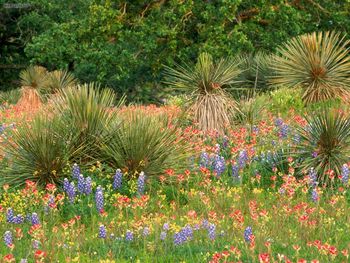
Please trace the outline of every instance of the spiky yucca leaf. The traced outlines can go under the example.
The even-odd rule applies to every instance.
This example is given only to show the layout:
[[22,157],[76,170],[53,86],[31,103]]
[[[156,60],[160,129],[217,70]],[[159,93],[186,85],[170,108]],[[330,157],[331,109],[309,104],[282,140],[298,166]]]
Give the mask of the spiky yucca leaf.
[[230,114],[237,109],[235,102],[225,90],[229,88],[236,80],[241,71],[238,66],[237,60],[231,59],[222,59],[217,62],[214,61],[210,54],[206,53],[201,53],[194,68],[186,64],[183,66],[177,65],[176,69],[166,67],[166,83],[174,89],[182,91],[190,95],[191,105],[190,109],[194,114],[194,120],[198,123],[200,128],[204,130],[208,130],[215,129],[221,132],[230,119]]
[[299,87],[303,88],[303,100],[308,103],[335,98],[349,98],[350,77],[349,73],[350,71],[349,40],[345,40],[345,36],[335,32],[313,32],[315,33],[302,35],[294,38],[283,45],[277,50],[277,54],[273,58],[271,65],[276,74],[271,80],[272,84],[279,86],[295,87]]
[[66,70],[56,70],[54,71],[49,73],[48,76],[48,80],[46,86],[47,91],[51,93],[53,93],[65,88],[77,85],[77,81],[73,75],[73,74]]
[[48,75],[47,71],[44,67],[38,66],[29,66],[28,68],[20,72],[20,82],[22,87],[24,87],[36,89],[40,89],[46,85],[48,79]]
[[233,86],[237,89],[243,88],[246,89],[264,89],[268,88],[268,78],[271,74],[270,62],[271,56],[263,52],[259,52],[255,54],[251,53],[238,56],[238,60],[240,61],[240,67],[242,71],[238,77],[238,82]]
[[42,185],[49,183],[58,183],[62,178],[62,169],[66,166],[69,159],[80,150],[72,148],[70,143],[72,134],[67,128],[63,126],[58,117],[50,118],[45,115],[40,115],[35,118],[29,123],[23,123],[18,129],[13,132],[12,140],[3,145],[3,150],[6,154],[5,158],[9,163],[9,171],[0,175],[0,182],[16,186],[24,184],[26,180],[31,180]]
[[111,123],[114,123],[116,116],[116,111],[112,108],[116,99],[115,93],[109,89],[101,89],[98,84],[90,83],[91,84],[86,84],[68,87],[59,91],[54,104],[56,108],[62,116],[62,121],[68,126],[72,127],[77,136],[74,145],[77,147],[84,147],[84,153],[95,159],[97,153],[97,149],[101,141],[101,137]]
[[101,148],[105,160],[116,168],[120,168],[128,172],[129,176],[133,176],[136,173],[143,171],[149,176],[159,175],[164,173],[164,171],[170,167],[179,169],[187,167],[188,153],[185,142],[177,132],[177,128],[167,126],[167,120],[166,116],[160,115],[150,115],[143,111],[135,109],[124,114],[122,123],[118,129],[111,127]]
[[301,160],[300,166],[302,170],[308,172],[312,168],[314,168],[318,175],[321,184],[322,183],[329,184],[328,172],[332,169],[335,173],[336,178],[341,172],[341,168],[343,164],[348,162],[350,158],[350,118],[339,111],[324,109],[314,115],[306,117],[307,125],[298,129],[298,133],[300,136],[300,142],[295,148],[294,157]]

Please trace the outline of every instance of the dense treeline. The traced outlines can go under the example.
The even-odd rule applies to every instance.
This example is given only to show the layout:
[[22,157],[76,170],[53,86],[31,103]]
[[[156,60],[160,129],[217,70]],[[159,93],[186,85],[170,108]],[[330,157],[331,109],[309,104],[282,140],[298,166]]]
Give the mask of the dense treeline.
[[120,93],[127,93],[129,98],[146,102],[155,100],[163,95],[165,91],[160,83],[162,76],[163,64],[171,66],[180,61],[194,61],[200,52],[209,52],[215,57],[227,57],[243,52],[254,52],[258,50],[273,51],[277,45],[293,36],[307,32],[333,29],[348,32],[350,28],[350,1],[312,0],[158,0],[151,1],[135,0],[131,1],[119,0],[112,1],[92,0],[26,0],[0,0],[0,83],[1,89],[8,89],[17,86],[18,72],[30,64],[36,64],[44,66],[50,70],[61,69],[69,69],[82,82],[97,81],[116,90]]

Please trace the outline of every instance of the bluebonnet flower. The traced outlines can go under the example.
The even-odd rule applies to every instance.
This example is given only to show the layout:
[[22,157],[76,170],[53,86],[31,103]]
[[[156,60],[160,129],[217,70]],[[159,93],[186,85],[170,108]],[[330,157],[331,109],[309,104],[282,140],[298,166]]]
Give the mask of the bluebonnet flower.
[[208,232],[208,237],[212,240],[214,240],[216,236],[216,225],[212,223],[210,225],[209,223]]
[[143,234],[142,232],[143,236],[148,236],[150,234],[150,230],[149,227],[144,227],[143,230]]
[[167,235],[168,234],[164,231],[163,230],[160,234],[160,238],[161,240],[165,240]]
[[319,155],[318,154],[315,150],[312,154],[312,157],[315,158]]
[[4,124],[1,124],[0,127],[0,134],[1,134],[5,131],[5,127]]
[[39,218],[37,214],[38,213],[33,212],[35,213],[32,213],[31,220],[32,225],[39,225],[40,223]]
[[24,222],[24,218],[21,214],[17,214],[19,215],[13,217],[13,223],[16,224],[20,224]]
[[106,229],[104,225],[100,225],[99,228],[99,232],[98,237],[101,238],[105,239],[107,237],[107,233]]
[[244,238],[246,242],[250,243],[251,241],[252,236],[253,234],[252,229],[249,225],[244,231]]
[[40,241],[36,240],[33,240],[32,245],[33,249],[38,249],[40,244]]
[[215,172],[217,176],[219,176],[225,171],[226,167],[225,161],[224,157],[220,156],[221,155],[216,155],[214,161],[214,172]]
[[83,193],[84,192],[85,180],[84,176],[81,173],[78,177],[78,179],[77,188],[79,193]]
[[258,134],[259,132],[259,127],[255,125],[254,125],[252,129],[253,133],[254,133]]
[[232,177],[236,180],[240,178],[239,173],[239,168],[237,164],[233,164],[235,165],[232,165]]
[[128,241],[133,241],[134,236],[132,231],[128,230],[127,229],[125,236],[125,240]]
[[210,165],[210,159],[208,153],[204,152],[202,152],[200,156],[200,167],[204,168],[208,168]]
[[276,118],[274,122],[275,126],[279,127],[282,126],[283,122],[283,119],[281,118]]
[[349,176],[350,172],[349,168],[347,164],[343,164],[341,174],[342,177],[341,178],[343,184],[348,185],[349,180]]
[[13,240],[12,233],[10,231],[6,231],[4,234],[4,239],[5,245],[9,247],[10,246],[13,244]]
[[84,186],[84,192],[87,196],[88,195],[92,193],[92,181],[90,177],[88,177],[85,179]]
[[284,123],[284,125],[283,123],[280,127],[280,131],[279,134],[281,138],[286,138],[288,135],[289,130],[289,126],[288,125]]
[[209,225],[209,224],[208,220],[204,219],[202,221],[202,227],[206,229],[208,229]]
[[28,260],[27,259],[23,259],[23,257],[20,261],[20,263],[28,263]]
[[115,175],[114,174],[113,189],[115,190],[120,189],[122,185],[122,173],[120,169],[117,169]]
[[238,157],[238,161],[237,162],[240,169],[243,169],[245,166],[248,160],[249,159],[247,150],[243,150],[241,151],[240,152]]
[[146,177],[144,173],[145,172],[141,172],[137,181],[137,190],[140,196],[141,195],[144,193],[145,187],[145,181]]
[[95,197],[95,201],[97,210],[100,212],[103,210],[104,206],[104,200],[103,191],[101,187],[102,186],[98,186],[96,190]]
[[72,176],[74,179],[78,179],[78,178],[81,173],[80,168],[75,162],[72,168]]
[[193,229],[190,225],[186,225],[186,226],[181,229],[183,230],[181,230],[183,234],[186,238],[186,240],[189,240],[193,238]]
[[314,187],[314,189],[312,189],[311,194],[311,200],[316,203],[319,199],[319,196],[317,191]]
[[315,168],[311,168],[309,172],[309,178],[310,184],[312,187],[316,187],[317,185],[317,174],[315,170],[313,169]]
[[71,182],[68,187],[67,191],[66,191],[70,202],[73,203],[75,199],[76,195],[76,190],[74,182]]
[[185,236],[183,235],[182,231],[181,231],[174,233],[173,238],[174,242],[173,240],[175,246],[178,246],[182,244],[187,240]]
[[6,217],[8,223],[13,223],[14,217],[14,213],[12,208],[8,208],[7,210]]
[[163,226],[163,230],[168,231],[170,227],[169,224],[170,223],[164,223]]
[[69,180],[66,178],[64,178],[63,185],[63,189],[66,193],[67,192],[70,186]]

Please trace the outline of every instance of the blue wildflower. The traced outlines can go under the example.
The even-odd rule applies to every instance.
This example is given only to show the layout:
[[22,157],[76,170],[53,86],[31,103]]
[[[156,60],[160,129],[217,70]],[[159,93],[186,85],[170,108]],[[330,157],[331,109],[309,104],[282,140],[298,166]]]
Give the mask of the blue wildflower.
[[78,179],[77,188],[79,193],[84,193],[85,179],[83,175],[81,173],[78,177]]
[[107,237],[107,233],[106,229],[104,225],[100,225],[99,228],[99,232],[98,237],[104,239]]
[[252,229],[249,225],[244,231],[244,238],[246,242],[250,243],[252,238],[253,232],[252,233]]
[[216,236],[216,225],[212,223],[210,225],[209,223],[208,232],[208,237],[212,240],[214,240]]
[[343,184],[348,185],[349,181],[349,176],[350,172],[349,168],[347,164],[343,164],[341,174],[341,180]]
[[114,174],[113,189],[115,190],[120,189],[122,185],[122,173],[120,169],[117,169],[115,175]]
[[315,168],[311,168],[309,172],[309,178],[310,184],[312,187],[316,187],[318,183],[317,182],[317,174],[315,170],[313,169]]
[[137,181],[137,190],[139,195],[143,195],[145,188],[145,181],[146,177],[144,173],[145,172],[141,172]]
[[39,225],[40,223],[39,218],[37,214],[38,213],[33,212],[35,213],[32,213],[31,217],[31,221],[32,225]]
[[104,206],[104,200],[103,191],[101,187],[102,186],[98,186],[96,190],[95,197],[95,201],[97,210],[100,212],[103,210]]
[[131,242],[129,241],[133,241],[134,236],[132,231],[128,230],[127,229],[125,236],[125,240]]
[[68,197],[68,198],[71,204],[72,203],[73,203],[75,199],[76,195],[76,190],[74,182],[71,182],[68,187],[67,192],[66,190]]
[[214,172],[215,172],[217,176],[219,176],[225,171],[226,167],[225,161],[224,157],[220,156],[221,155],[216,155],[214,161]]
[[14,212],[12,208],[8,208],[7,210],[6,217],[8,223],[13,223],[14,221]]
[[163,230],[160,234],[160,238],[161,240],[165,240],[167,235],[168,234],[164,231]]
[[72,168],[72,176],[74,179],[78,179],[78,178],[81,173],[80,168],[75,162]]
[[84,186],[84,192],[87,196],[88,195],[92,193],[92,181],[90,177],[88,177],[85,179]]
[[4,239],[5,245],[9,247],[12,246],[13,242],[13,240],[12,233],[10,231],[6,231],[4,234]]

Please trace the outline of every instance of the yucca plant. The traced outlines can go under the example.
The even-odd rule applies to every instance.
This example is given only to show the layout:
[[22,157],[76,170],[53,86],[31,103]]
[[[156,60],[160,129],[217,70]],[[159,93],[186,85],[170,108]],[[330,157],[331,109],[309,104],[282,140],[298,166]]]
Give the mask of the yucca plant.
[[78,153],[80,149],[74,149],[69,142],[73,140],[72,135],[73,133],[63,126],[60,119],[56,117],[51,118],[45,115],[36,116],[30,123],[23,123],[18,129],[13,131],[11,140],[2,146],[7,161],[9,165],[8,171],[2,173],[0,177],[0,182],[15,186],[19,186],[25,183],[25,180],[31,180],[43,185],[47,183],[58,183],[62,178],[62,171],[71,157]]
[[300,160],[300,165],[301,171],[309,172],[312,167],[317,172],[319,183],[325,184],[329,184],[330,182],[328,175],[330,170],[333,170],[335,174],[335,178],[341,174],[341,168],[343,164],[348,162],[350,157],[350,118],[343,113],[337,110],[332,110],[325,108],[323,110],[306,117],[307,125],[303,127],[298,128],[298,133],[300,137],[300,143],[295,146],[294,155],[295,158]]
[[48,74],[47,69],[41,66],[29,66],[28,68],[20,72],[20,82],[22,87],[29,87],[35,89],[40,89],[46,85],[48,78]]
[[98,84],[90,83],[91,84],[86,84],[68,87],[59,91],[53,104],[56,109],[62,116],[62,120],[67,127],[72,127],[73,131],[77,135],[73,143],[77,148],[82,147],[85,156],[78,156],[76,157],[92,159],[96,158],[97,152],[102,136],[110,124],[115,123],[116,111],[113,107],[116,100],[116,95],[111,89],[101,89]]
[[187,166],[188,154],[186,144],[177,131],[176,127],[171,127],[167,126],[167,118],[162,115],[150,115],[143,111],[135,109],[125,113],[122,117],[122,122],[117,130],[111,127],[101,148],[104,159],[114,167],[122,169],[132,176],[143,171],[149,176],[153,176],[163,174],[165,170],[169,168],[180,169]]
[[237,110],[237,106],[235,102],[227,91],[231,84],[235,83],[240,72],[238,60],[232,59],[222,59],[218,61],[214,61],[211,55],[207,53],[201,53],[196,64],[193,68],[185,63],[184,67],[179,65],[175,68],[166,67],[166,83],[176,90],[179,90],[188,94],[190,98],[191,102],[190,110],[193,114],[195,122],[199,123],[199,128],[203,130],[217,130],[222,132],[227,124],[230,123],[230,116]]
[[21,107],[27,107],[32,108],[41,106],[41,100],[40,93],[41,89],[43,89],[47,83],[48,79],[48,74],[47,70],[43,67],[39,66],[29,66],[28,68],[20,72],[21,93],[21,97],[18,102]]
[[271,74],[271,70],[269,62],[271,58],[271,56],[263,52],[259,52],[255,54],[249,53],[251,54],[244,54],[237,57],[240,62],[240,67],[242,71],[238,77],[238,81],[236,85],[234,85],[236,89],[246,89],[250,90],[252,89],[261,90],[265,90],[269,87],[268,84],[268,78]]
[[48,80],[46,84],[46,91],[50,93],[55,93],[62,89],[69,87],[74,86],[77,84],[77,79],[75,79],[74,75],[68,71],[66,70],[56,70],[54,71],[49,73],[48,76]]
[[306,103],[310,103],[335,98],[340,98],[349,99],[350,73],[349,40],[346,40],[344,34],[333,32],[314,32],[314,33],[297,36],[278,48],[277,53],[272,59],[271,68],[275,71],[275,75],[271,79],[272,84],[277,86],[294,87],[301,87],[303,90],[303,99]]

